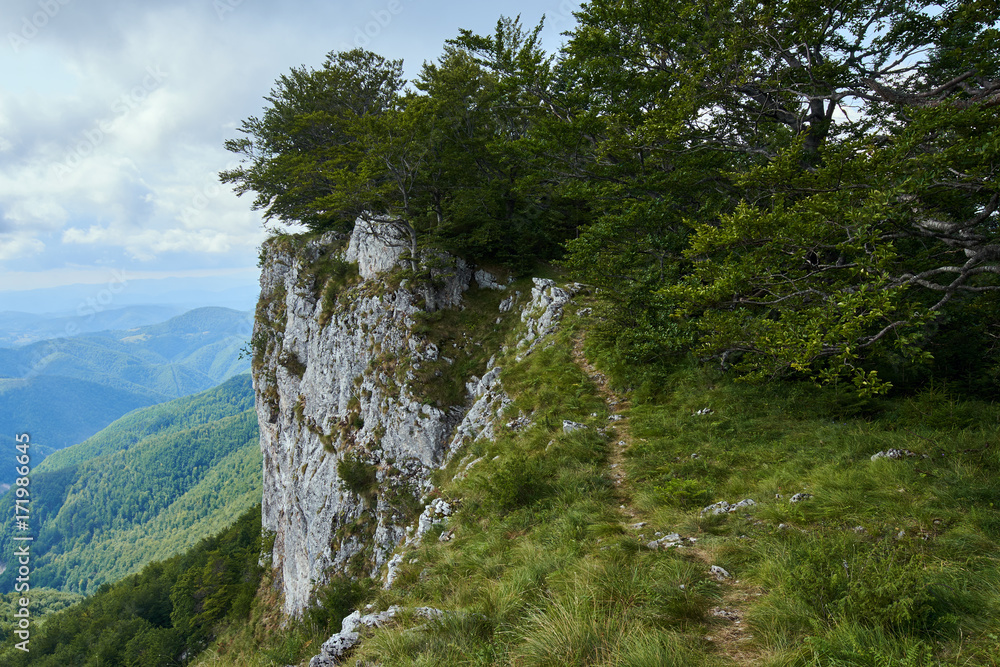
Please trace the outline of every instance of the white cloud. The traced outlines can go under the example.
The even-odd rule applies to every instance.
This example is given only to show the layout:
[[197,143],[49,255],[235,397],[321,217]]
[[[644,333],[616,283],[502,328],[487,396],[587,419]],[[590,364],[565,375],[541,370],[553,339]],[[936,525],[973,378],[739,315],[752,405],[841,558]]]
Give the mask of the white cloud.
[[19,260],[42,253],[45,249],[45,245],[40,241],[31,237],[17,234],[0,233],[0,260],[5,261],[14,261]]
[[[448,0],[422,4],[414,0],[290,0],[282,4],[228,1],[233,10],[219,17],[211,0],[155,0],[145,3],[92,0],[69,3],[15,54],[7,48],[0,65],[0,262],[34,257],[33,270],[52,269],[70,264],[127,266],[132,260],[147,268],[166,269],[252,265],[264,234],[259,213],[250,210],[250,197],[237,198],[216,177],[234,158],[222,148],[245,117],[259,115],[275,79],[295,66],[318,67],[329,50],[352,46],[357,33],[380,16],[384,19],[366,47],[392,58],[405,57],[407,71],[415,75],[422,61],[439,57],[445,39],[455,36],[460,26],[489,34],[500,14],[522,14],[529,25],[544,12],[550,16],[548,32],[567,29],[568,0],[502,0],[486,5]],[[19,25],[20,17],[38,9],[37,0],[10,0],[4,14]],[[395,2],[403,9],[385,20],[388,3]],[[0,265],[0,269],[28,270],[22,262]]]
[[85,229],[70,227],[63,232],[61,240],[66,244],[111,246],[120,247],[134,260],[145,262],[155,259],[159,253],[224,254],[238,247],[253,246],[244,234],[233,234],[207,229],[186,229],[176,228],[153,230],[125,229],[110,227],[92,226]]
[[49,231],[60,228],[68,219],[68,212],[61,206],[50,199],[42,198],[26,198],[15,202],[6,211],[4,215],[5,220],[23,229],[32,229]]

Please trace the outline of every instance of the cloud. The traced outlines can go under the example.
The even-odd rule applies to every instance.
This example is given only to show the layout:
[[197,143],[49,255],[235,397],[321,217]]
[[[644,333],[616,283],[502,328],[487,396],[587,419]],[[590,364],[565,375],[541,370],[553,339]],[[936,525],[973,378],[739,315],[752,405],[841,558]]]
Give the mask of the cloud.
[[[557,30],[567,30],[565,0],[500,0],[487,6],[456,0],[362,0],[358,1],[300,0],[272,3],[243,0],[156,0],[128,4],[115,0],[7,0],[0,22],[0,199],[0,269],[51,270],[68,264],[125,266],[134,261],[149,269],[248,266],[256,262],[256,247],[264,238],[260,214],[218,182],[217,173],[233,163],[223,144],[246,117],[259,115],[275,79],[296,65],[319,67],[328,51],[362,45],[391,58],[405,58],[407,72],[415,76],[422,62],[439,56],[445,39],[455,37],[460,27],[490,33],[499,15],[522,13],[529,26],[545,12],[551,17],[564,17]],[[23,41],[15,51],[10,42],[10,32]],[[45,19],[36,16],[43,4],[50,9]]]
[[61,228],[62,224],[69,218],[68,212],[56,202],[42,198],[35,198],[18,200],[4,212],[4,220],[18,228],[25,229],[45,230],[49,231]]
[[132,258],[142,261],[147,261],[154,258],[158,253],[177,252],[219,254],[229,252],[235,243],[240,243],[240,238],[221,232],[210,230],[193,230],[176,228],[163,230],[139,230],[127,229],[123,230],[110,227],[92,226],[86,229],[70,228],[63,232],[62,241],[68,244],[115,246],[123,247]]
[[31,237],[16,234],[4,233],[0,233],[0,260],[7,261],[12,260],[14,261],[42,253],[45,249],[45,245],[41,241]]

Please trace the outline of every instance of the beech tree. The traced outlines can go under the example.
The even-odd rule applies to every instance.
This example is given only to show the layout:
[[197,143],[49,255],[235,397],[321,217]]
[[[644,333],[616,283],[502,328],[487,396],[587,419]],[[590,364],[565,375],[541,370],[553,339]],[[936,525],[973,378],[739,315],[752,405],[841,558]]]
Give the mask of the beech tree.
[[[866,361],[879,349],[922,357],[929,325],[943,310],[999,288],[996,168],[1000,164],[997,107],[996,4],[894,0],[878,2],[671,3],[672,22],[659,20],[667,3],[647,2],[623,8],[616,3],[597,0],[584,6],[569,50],[598,107],[607,110],[607,130],[594,141],[593,156],[621,154],[620,164],[642,164],[639,179],[625,172],[608,179],[629,203],[608,211],[574,247],[578,264],[592,248],[588,238],[618,238],[626,247],[635,231],[623,223],[630,210],[650,210],[663,202],[685,202],[686,190],[701,199],[663,212],[662,219],[674,221],[666,236],[686,250],[663,258],[663,243],[644,265],[670,264],[655,290],[643,282],[662,328],[646,332],[665,347],[684,348],[696,339],[701,356],[715,356],[760,378],[797,370],[828,380],[850,376],[863,392],[888,388]],[[618,269],[639,279],[635,268],[609,257],[608,276]],[[597,177],[615,171],[595,158]],[[657,249],[633,245],[635,254]]]
[[274,88],[266,99],[269,104],[262,117],[244,120],[239,130],[245,137],[226,141],[225,148],[241,157],[241,166],[220,173],[222,182],[233,184],[236,194],[256,193],[252,208],[264,211],[265,219],[305,226],[313,230],[345,228],[356,216],[378,204],[373,198],[373,180],[382,175],[373,171],[374,162],[369,154],[373,134],[378,134],[384,126],[383,117],[397,109],[403,85],[402,60],[391,61],[361,48],[345,52],[331,52],[320,69],[296,68],[279,77]]
[[413,270],[420,243],[435,245],[475,259],[491,259],[519,267],[558,253],[569,226],[552,202],[552,187],[543,158],[531,147],[548,112],[543,102],[551,82],[550,61],[537,42],[541,25],[526,31],[518,19],[500,18],[494,34],[484,37],[465,31],[448,43],[439,62],[426,63],[412,90],[404,91],[402,64],[360,49],[330,54],[320,70],[298,68],[279,78],[262,117],[247,119],[239,130],[246,136],[226,142],[226,148],[242,157],[240,167],[220,173],[222,181],[233,184],[237,193],[256,192],[253,208],[263,210],[266,218],[318,230],[347,228],[360,216],[374,233],[384,232],[387,239],[406,245]]
[[[849,378],[865,393],[890,387],[877,365],[895,357],[927,362],[963,321],[988,339],[992,308],[1000,316],[1000,240],[998,236],[1000,141],[1000,77],[997,0],[642,0],[592,0],[582,5],[568,43],[556,59],[545,55],[538,42],[541,25],[526,31],[517,19],[501,18],[491,36],[462,31],[404,92],[401,64],[362,50],[331,54],[320,70],[296,69],[279,79],[264,115],[244,122],[243,138],[226,143],[244,162],[221,176],[241,193],[255,191],[254,206],[272,218],[317,229],[346,228],[359,215],[408,247],[413,268],[420,243],[522,267],[566,249],[565,265],[581,279],[602,288],[602,336],[634,367],[692,352],[761,379],[799,372],[827,382]],[[1000,373],[1000,348],[991,353]]]

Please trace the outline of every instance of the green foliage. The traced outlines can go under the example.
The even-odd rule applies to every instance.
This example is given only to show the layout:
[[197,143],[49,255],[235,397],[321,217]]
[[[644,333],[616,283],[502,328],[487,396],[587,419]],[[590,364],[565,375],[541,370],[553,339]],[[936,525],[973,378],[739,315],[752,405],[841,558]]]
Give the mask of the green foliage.
[[[130,414],[87,441],[50,456],[32,474],[32,519],[37,531],[32,551],[32,584],[91,594],[104,581],[113,581],[138,570],[151,560],[167,558],[228,524],[260,499],[260,454],[250,378],[244,374],[210,391]],[[12,523],[0,529],[0,545],[12,552],[15,529]],[[6,591],[12,589],[16,570],[11,567],[0,579]],[[7,494],[0,502],[13,515],[13,494]]]
[[703,507],[710,503],[711,497],[710,491],[704,487],[702,482],[692,479],[669,478],[653,487],[654,493],[658,495],[662,502],[682,508],[688,508]]
[[128,665],[138,667],[160,667],[186,664],[226,622],[246,622],[261,576],[261,568],[257,563],[260,551],[260,511],[258,507],[245,513],[228,529],[213,537],[204,539],[186,553],[163,562],[149,564],[141,572],[112,585],[105,584],[92,596],[75,605],[49,615],[43,624],[32,628],[29,654],[14,648],[15,639],[7,638],[0,647],[0,661],[10,666],[55,667],[82,664]]
[[[933,354],[953,355],[964,347],[940,338],[941,322],[964,320],[997,287],[995,170],[998,127],[994,104],[997,59],[992,49],[971,47],[996,41],[996,3],[863,2],[771,5],[742,2],[621,5],[595,0],[585,4],[566,50],[565,70],[579,106],[570,125],[589,149],[565,157],[586,179],[575,187],[595,209],[596,219],[569,247],[568,267],[603,288],[604,337],[625,364],[671,362],[688,349],[759,380],[800,372],[823,382],[847,381],[869,396],[920,376]],[[978,330],[972,344],[991,360],[965,377],[975,382],[996,365],[990,331]]]
[[495,464],[488,474],[474,476],[473,486],[483,494],[483,504],[502,512],[508,512],[517,508],[527,506],[538,500],[546,490],[551,473],[540,459],[534,457],[528,458],[518,453]]
[[[224,308],[199,308],[161,323],[124,331],[109,331],[35,343],[1,352],[0,359],[0,429],[9,434],[27,432],[32,436],[32,467],[52,452],[83,441],[131,411],[208,389],[249,369],[249,362],[238,358],[250,324],[248,314]],[[0,484],[13,482],[13,469],[0,469]]]
[[546,172],[547,156],[537,151],[546,141],[543,128],[550,120],[543,104],[552,99],[551,59],[542,52],[538,38],[541,25],[527,32],[517,20],[500,19],[494,35],[483,37],[464,31],[448,43],[438,63],[426,63],[412,90],[404,94],[400,63],[360,49],[329,54],[321,70],[295,69],[278,79],[262,118],[248,118],[240,129],[246,137],[226,142],[227,149],[242,156],[242,166],[220,173],[221,181],[233,184],[237,193],[256,192],[253,208],[265,211],[265,217],[307,226],[310,230],[347,229],[359,215],[376,231],[405,245],[409,258],[415,258],[420,244],[444,248],[478,260],[489,259],[522,269],[561,253],[560,243],[571,234],[586,208],[576,199],[556,191]]
[[227,618],[244,619],[248,616],[260,576],[259,556],[260,552],[260,509],[256,508],[244,515],[227,533],[224,539],[206,539],[184,557],[184,571],[177,578],[170,591],[171,608],[170,619],[173,627],[185,637],[189,645],[200,647],[210,639],[219,623]]
[[12,592],[3,594],[0,598],[0,646],[13,638],[14,642],[20,641],[13,633],[18,621],[14,614],[20,610],[20,600],[28,598],[31,622],[36,625],[42,625],[48,616],[77,603],[83,598],[79,595],[51,589],[32,587],[28,592]]
[[859,540],[847,540],[836,537],[789,545],[787,578],[782,582],[782,593],[791,600],[800,601],[808,608],[811,616],[835,625],[844,622],[877,627],[891,634],[947,634],[957,619],[955,596],[942,582],[934,582],[925,558],[902,545],[888,541],[872,544]]
[[463,296],[462,307],[416,313],[413,331],[435,346],[438,352],[436,359],[424,359],[414,371],[423,401],[442,409],[465,403],[467,399],[466,382],[473,376],[479,377],[485,372],[488,360],[500,351],[507,329],[517,316],[517,306],[512,307],[507,313],[500,313],[498,307],[503,299],[512,298],[515,291],[528,291],[530,283],[526,281],[515,281],[504,291],[481,289],[473,285]]
[[278,362],[280,364],[290,373],[301,379],[307,367],[301,361],[294,352],[286,351],[279,357]]
[[338,476],[348,490],[358,495],[367,497],[374,495],[377,490],[377,468],[356,455],[346,451],[337,463],[337,470]]
[[255,191],[254,210],[263,210],[266,218],[292,223],[302,223],[314,230],[336,229],[372,204],[366,200],[367,174],[360,168],[365,159],[364,136],[370,117],[385,113],[394,106],[403,82],[401,61],[390,61],[370,52],[356,49],[342,53],[329,53],[321,69],[296,68],[279,78],[267,99],[270,105],[261,118],[252,117],[244,121],[240,130],[246,137],[226,141],[226,149],[242,157],[243,165],[221,173],[221,181],[233,184],[238,195]]
[[340,631],[341,621],[353,611],[360,608],[372,597],[373,589],[371,579],[365,578],[355,580],[335,574],[329,581],[316,587],[311,594],[310,604],[304,614],[304,620],[316,628],[321,635],[327,636]]

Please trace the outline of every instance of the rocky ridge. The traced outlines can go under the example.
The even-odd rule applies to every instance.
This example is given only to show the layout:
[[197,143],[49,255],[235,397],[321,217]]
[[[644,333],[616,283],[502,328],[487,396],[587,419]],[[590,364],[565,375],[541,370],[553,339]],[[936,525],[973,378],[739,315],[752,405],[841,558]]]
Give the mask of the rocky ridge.
[[[479,437],[489,437],[510,402],[501,385],[495,356],[482,376],[466,378],[466,403],[441,406],[427,400],[417,370],[445,357],[416,325],[428,313],[442,309],[462,308],[463,295],[476,280],[481,289],[503,290],[507,287],[482,270],[475,272],[462,260],[438,254],[420,260],[433,265],[429,281],[392,277],[405,248],[390,235],[359,222],[350,238],[332,233],[308,240],[278,237],[265,244],[262,254],[261,294],[253,337],[255,390],[264,463],[262,524],[274,537],[272,561],[286,616],[298,616],[309,603],[314,587],[336,572],[357,576],[382,576],[397,546],[420,538],[430,524],[447,516],[429,495],[433,490],[430,473],[446,464],[455,450]],[[553,330],[571,293],[548,280],[535,279],[529,300],[513,292],[500,305],[500,313],[520,311],[521,326],[526,333],[516,348],[517,359],[527,355]]]

